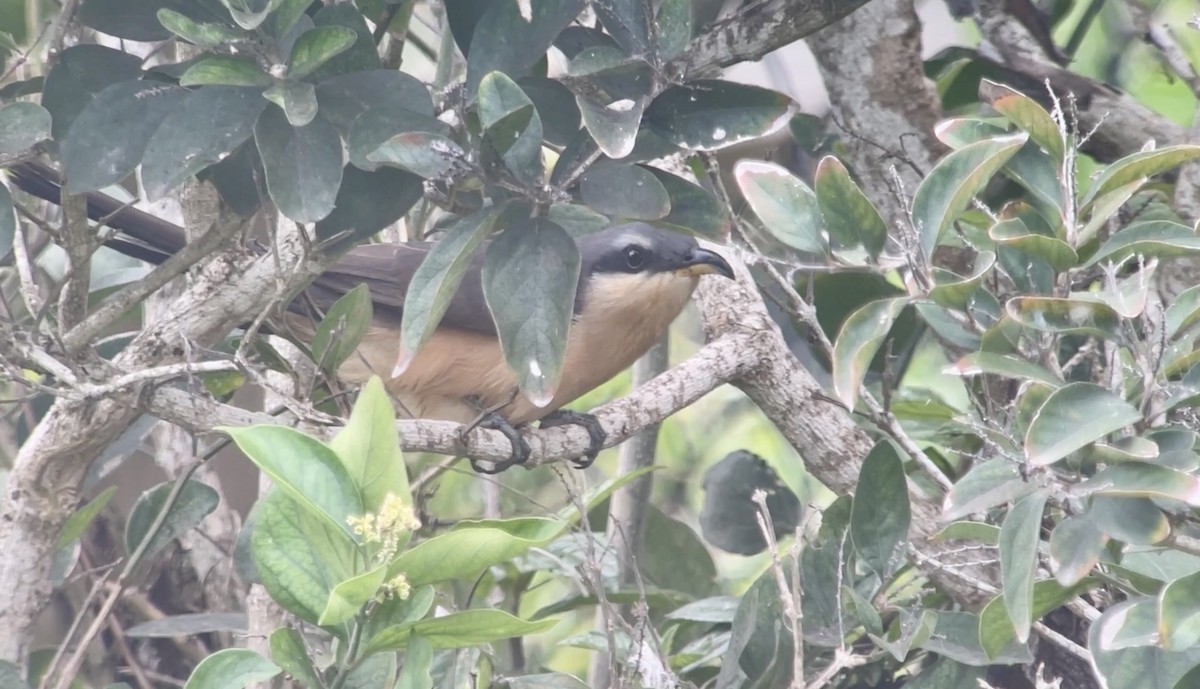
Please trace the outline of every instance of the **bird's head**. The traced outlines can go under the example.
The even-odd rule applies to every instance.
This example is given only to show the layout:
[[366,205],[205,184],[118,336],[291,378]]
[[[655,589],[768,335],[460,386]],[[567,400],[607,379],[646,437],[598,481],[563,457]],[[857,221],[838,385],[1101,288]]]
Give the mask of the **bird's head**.
[[581,283],[577,298],[593,307],[608,305],[615,309],[620,305],[635,305],[649,314],[660,312],[669,322],[681,309],[702,275],[713,274],[733,279],[734,274],[730,264],[717,253],[701,247],[694,237],[642,223],[630,223],[612,227],[580,238],[578,242],[581,254]]

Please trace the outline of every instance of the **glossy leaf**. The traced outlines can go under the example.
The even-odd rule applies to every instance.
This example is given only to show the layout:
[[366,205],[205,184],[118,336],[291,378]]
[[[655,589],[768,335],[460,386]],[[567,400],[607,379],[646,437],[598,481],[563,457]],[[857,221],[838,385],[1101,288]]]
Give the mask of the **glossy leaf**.
[[229,26],[213,22],[199,22],[186,15],[168,8],[162,8],[157,11],[156,15],[162,26],[175,35],[202,48],[211,49],[216,47],[223,43],[245,38],[244,32]]
[[1184,650],[1195,646],[1200,640],[1200,572],[1169,582],[1158,596],[1159,626],[1163,649],[1168,650]]
[[501,610],[489,609],[472,609],[392,627],[379,632],[367,645],[367,653],[403,649],[411,635],[418,635],[426,639],[433,647],[438,649],[467,647],[515,637],[522,637],[540,633],[558,624],[557,620],[526,621]]
[[255,569],[265,589],[280,606],[314,625],[325,608],[331,592],[337,584],[353,576],[349,568],[360,554],[347,531],[307,508],[281,488],[275,487],[256,504],[251,546]]
[[283,110],[289,123],[294,127],[304,127],[313,121],[318,111],[318,105],[314,85],[305,82],[286,80],[275,83],[263,93],[263,97]]
[[566,146],[575,136],[582,125],[581,116],[575,97],[559,80],[537,77],[524,77],[517,82],[524,93],[533,103],[542,122],[544,139],[548,142],[558,146]]
[[943,519],[959,519],[1023,497],[1034,490],[1033,485],[1021,479],[1016,464],[1004,458],[996,458],[986,461],[972,468],[968,473],[958,480],[946,497],[943,506]]
[[943,369],[943,373],[962,376],[968,376],[984,374],[997,375],[1009,378],[1035,380],[1053,387],[1061,386],[1063,382],[1041,367],[1025,359],[1008,355],[979,351],[967,355]]
[[1112,605],[1104,611],[1099,619],[1091,623],[1088,632],[1088,648],[1094,659],[1094,669],[1104,678],[1107,689],[1182,689],[1175,683],[1200,662],[1200,649],[1193,647],[1185,651],[1175,652],[1164,650],[1156,645],[1156,603],[1152,599],[1135,598]]
[[1153,461],[1159,457],[1159,447],[1155,442],[1146,437],[1128,436],[1116,439],[1113,443],[1096,443],[1092,448],[1091,456],[1096,461],[1106,463],[1128,461]]
[[433,649],[431,644],[422,636],[418,634],[411,634],[406,644],[404,659],[395,689],[433,689],[433,679],[431,675],[431,667],[433,663]]
[[588,132],[602,151],[611,158],[623,158],[631,153],[636,142],[638,126],[642,119],[646,99],[626,99],[614,102],[611,107],[577,96],[576,103],[580,110],[582,120]]
[[125,633],[132,638],[169,638],[217,632],[229,632],[246,633],[248,622],[246,613],[234,612],[207,612],[205,613],[187,613],[169,616],[140,623],[128,628]]
[[528,18],[522,16],[521,2],[493,2],[479,20],[479,25],[488,29],[472,34],[467,62],[466,86],[469,93],[474,93],[485,75],[497,70],[514,79],[524,76],[533,65],[544,56],[559,33],[579,15],[585,4],[584,0],[530,0],[527,6],[531,12]]
[[659,5],[655,24],[658,44],[657,49],[659,59],[663,61],[669,61],[679,56],[685,51],[692,36],[692,4],[690,0],[665,0]]
[[323,370],[332,374],[350,357],[354,354],[370,327],[373,313],[373,305],[369,288],[366,283],[360,283],[335,301],[316,326],[311,344],[312,359]]
[[714,195],[703,188],[683,178],[654,167],[645,167],[662,185],[666,191],[670,201],[670,212],[665,216],[657,220],[654,224],[676,228],[715,240],[723,239],[729,231],[730,221],[724,206]]
[[136,79],[140,73],[140,60],[137,56],[99,45],[86,44],[68,47],[60,54],[57,62],[46,77],[40,104],[52,114],[52,133],[55,141],[60,142],[65,139],[78,116],[103,90],[113,84]]
[[156,12],[160,7],[167,6],[192,16],[196,15],[194,5],[200,4],[178,0],[88,0],[79,5],[77,20],[85,26],[121,39],[145,42],[160,41],[169,38],[171,34],[160,24]]
[[1112,538],[1126,543],[1138,545],[1148,545],[1159,543],[1171,533],[1170,524],[1162,510],[1151,499],[1138,497],[1122,497],[1106,495],[1093,495],[1086,516],[1093,528]]
[[593,168],[583,175],[580,181],[580,191],[583,201],[592,209],[605,215],[624,219],[655,220],[665,217],[672,209],[671,201],[666,189],[648,169],[634,165],[611,165]]
[[1200,284],[1189,288],[1180,293],[1166,308],[1166,333],[1169,338],[1174,338],[1194,326],[1200,319]]
[[851,510],[850,532],[853,545],[861,560],[883,578],[887,578],[903,560],[903,546],[907,542],[911,516],[906,477],[900,450],[890,439],[877,443],[863,461],[860,471]]
[[[768,571],[758,577],[742,597],[732,624],[730,639],[715,686],[723,689],[740,685],[739,676],[744,675],[759,686],[781,686],[792,674],[793,649],[799,640],[794,639],[788,626],[773,623],[783,615],[780,590],[774,572]],[[811,623],[814,618],[805,610],[805,619]],[[810,578],[804,577],[805,581],[813,582]],[[785,581],[789,575],[784,572]],[[810,631],[806,624],[805,631]]]
[[346,424],[329,443],[362,496],[364,513],[377,513],[390,494],[407,504],[411,504],[408,476],[395,425],[396,412],[381,379],[373,375],[361,390]]
[[70,544],[82,535],[107,505],[116,492],[118,486],[111,486],[81,507],[69,518],[60,531],[55,546],[60,549]]
[[818,200],[814,192],[798,178],[779,165],[763,161],[742,160],[735,165],[734,172],[738,185],[751,208],[768,231],[778,240],[799,251],[816,254],[827,253],[827,241]]
[[1086,208],[1099,196],[1140,179],[1163,173],[1200,157],[1200,145],[1192,144],[1185,144],[1145,151],[1125,156],[1106,167],[1089,188],[1081,204],[1081,208]]
[[388,570],[388,578],[403,573],[412,587],[453,579],[472,579],[491,566],[508,561],[531,548],[547,544],[561,533],[566,525],[556,520],[529,517],[505,520],[463,521],[452,530],[427,539],[400,554],[392,563]]
[[929,290],[928,297],[936,303],[944,307],[961,309],[965,308],[995,265],[996,255],[988,250],[980,253],[976,256],[974,269],[969,276],[963,277],[935,268],[934,273],[937,284]]
[[417,131],[398,134],[365,156],[369,162],[395,165],[427,179],[436,179],[445,176],[457,167],[467,156],[460,146],[448,137],[434,133]]
[[[188,480],[169,509],[168,514],[144,550],[143,559],[151,557],[171,541],[200,523],[204,518],[215,510],[220,496],[212,487],[195,480]],[[161,512],[174,486],[174,481],[161,484],[143,493],[131,509],[125,532],[126,551],[131,554],[137,550]]]
[[282,669],[252,650],[227,647],[205,658],[195,666],[183,689],[242,689],[251,684],[272,678],[281,673]]
[[1076,245],[1081,246],[1092,239],[1099,231],[1129,200],[1145,183],[1146,179],[1139,179],[1099,196],[1091,205],[1087,221],[1077,234]]
[[322,241],[337,236],[342,237],[331,250],[349,247],[373,235],[402,218],[422,197],[423,188],[421,178],[403,170],[386,167],[371,171],[363,170],[351,164],[343,168],[343,179],[336,198],[334,211],[316,223],[316,235]]
[[1103,337],[1115,337],[1119,332],[1119,315],[1107,304],[1092,298],[1015,297],[1006,304],[1006,313],[1014,320],[1024,326],[1036,330],[1055,333],[1078,333]]
[[1074,382],[1054,391],[1036,413],[1025,435],[1024,447],[1026,459],[1034,466],[1044,466],[1052,464],[1081,448],[1142,419],[1140,411],[1103,387],[1092,383]]
[[397,375],[405,371],[421,347],[435,331],[459,286],[470,262],[483,242],[494,229],[499,213],[489,207],[462,218],[446,228],[444,237],[434,244],[415,272],[406,292],[402,319],[399,357],[392,375]]
[[259,117],[255,126],[255,140],[263,162],[268,192],[284,215],[300,224],[314,222],[327,216],[333,208],[342,177],[342,144],[336,129],[326,120],[319,116],[303,127],[292,127],[282,110],[276,107],[268,107]]
[[273,78],[261,68],[256,61],[248,57],[215,55],[206,57],[189,68],[179,79],[180,86],[222,85],[227,86],[249,86],[266,87],[273,83]]
[[10,192],[6,186],[0,184],[0,261],[5,258],[12,248],[17,225],[16,212]]
[[254,123],[267,104],[257,88],[213,86],[198,89],[186,95],[181,106],[166,116],[147,144],[142,161],[142,178],[148,200],[157,200],[176,188],[192,175],[225,158],[253,134]]
[[51,137],[52,119],[50,113],[40,105],[24,101],[11,103],[0,108],[0,155],[17,153],[30,148],[39,142]]
[[316,623],[321,626],[339,625],[354,618],[364,606],[376,596],[384,582],[387,571],[387,565],[381,565],[364,573],[337,583],[330,592],[324,608]]
[[1200,477],[1165,466],[1149,463],[1131,462],[1110,465],[1074,487],[1073,492],[1080,495],[1092,494],[1114,496],[1161,498],[1178,500],[1192,506],[1200,506]]
[[352,479],[336,453],[324,444],[292,428],[282,426],[259,425],[239,428],[226,427],[217,429],[231,436],[240,449],[282,490],[312,515],[319,517],[328,525],[349,535],[348,517],[364,514],[362,499]]
[[1170,258],[1190,255],[1200,252],[1200,238],[1191,227],[1173,222],[1161,220],[1153,220],[1130,224],[1115,234],[1085,263],[1084,268],[1104,261],[1118,264],[1137,253],[1146,257]]
[[1001,122],[973,117],[959,117],[943,120],[934,127],[934,134],[941,142],[954,149],[959,149],[976,142],[1008,134],[1009,130]]
[[658,95],[646,110],[644,124],[672,143],[684,149],[706,151],[717,150],[770,134],[786,124],[795,104],[784,94],[760,87],[720,80],[698,80],[670,88]]
[[544,218],[535,219],[511,225],[488,247],[482,273],[483,292],[496,323],[500,341],[508,366],[516,373],[521,391],[536,406],[545,406],[552,401],[559,382],[573,310],[581,262],[578,246],[560,226]]
[[645,4],[642,0],[608,0],[595,6],[596,14],[603,26],[625,52],[636,55],[647,54],[651,51],[650,39],[651,34],[650,25],[655,18],[649,13],[653,6]]
[[869,302],[849,316],[842,325],[833,347],[833,384],[838,400],[848,408],[854,407],[863,377],[896,318],[909,302],[907,296]]
[[1037,492],[1019,499],[1008,512],[1001,528],[999,547],[1003,600],[1017,640],[1023,644],[1028,638],[1033,617],[1034,579],[1038,558],[1041,523],[1047,496],[1044,492]]
[[1059,585],[1066,587],[1072,586],[1092,572],[1109,538],[1084,516],[1071,516],[1059,523],[1050,534],[1049,544],[1051,568]]
[[292,48],[288,63],[288,77],[292,79],[302,79],[333,58],[349,49],[356,42],[357,36],[354,30],[341,26],[332,25],[316,27],[307,31],[298,38]]
[[317,688],[323,685],[317,670],[308,654],[303,638],[296,629],[289,627],[281,627],[273,632],[269,638],[269,646],[272,660],[286,673],[300,682],[309,689]]
[[1060,272],[1075,266],[1078,261],[1078,255],[1067,243],[1058,238],[1034,233],[1017,217],[997,223],[990,228],[988,234],[991,239],[1002,245],[1037,257],[1043,260],[1053,269]]
[[166,116],[180,105],[187,93],[185,89],[165,84],[142,81],[127,81],[114,84],[103,90],[80,112],[61,148],[67,191],[74,194],[97,190],[121,180],[132,172],[140,161],[151,136]]
[[988,545],[998,545],[999,539],[999,527],[984,522],[972,521],[956,521],[949,524],[933,536],[933,540],[949,540],[962,539],[979,542]]
[[[1013,626],[1009,616],[1003,595],[998,595],[988,602],[980,614],[979,629],[980,640],[984,650],[991,657],[998,656],[1015,641]],[[1033,586],[1032,619],[1039,619],[1061,606],[1089,586],[1085,585],[1073,587],[1065,587],[1053,580],[1037,581]]]
[[814,189],[831,242],[837,247],[863,246],[872,259],[877,258],[884,248],[887,238],[887,226],[878,211],[852,178],[843,164],[834,156],[826,156],[819,161],[814,180]]
[[1039,104],[1031,98],[1009,87],[983,78],[980,83],[980,96],[991,106],[1019,128],[1029,134],[1030,138],[1056,161],[1062,161],[1065,149],[1064,142],[1058,126],[1051,115]]
[[946,156],[929,173],[917,188],[912,201],[912,218],[921,238],[921,251],[928,261],[939,240],[962,211],[967,208],[971,200],[1008,161],[1028,139],[1028,135],[1022,134],[998,137],[971,144]]
[[[490,146],[502,156],[508,168],[519,177],[533,183],[540,183],[543,175],[542,151],[543,137],[542,120],[531,99],[516,82],[500,72],[494,72],[485,76],[479,86],[478,98],[480,119],[485,133],[485,146]],[[516,127],[506,127],[511,121]]]

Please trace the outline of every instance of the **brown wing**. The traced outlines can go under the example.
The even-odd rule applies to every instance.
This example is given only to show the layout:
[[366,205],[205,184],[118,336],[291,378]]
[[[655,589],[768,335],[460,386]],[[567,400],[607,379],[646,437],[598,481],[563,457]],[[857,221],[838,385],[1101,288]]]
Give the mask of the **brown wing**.
[[[403,244],[368,244],[354,247],[329,269],[315,280],[306,291],[306,295],[321,311],[325,311],[340,297],[359,284],[366,284],[371,294],[375,315],[398,323],[401,319],[405,297],[411,279],[432,245],[426,241]],[[473,258],[456,293],[452,298],[441,325],[491,335],[496,335],[494,323],[482,292],[481,277],[483,253],[480,249]]]

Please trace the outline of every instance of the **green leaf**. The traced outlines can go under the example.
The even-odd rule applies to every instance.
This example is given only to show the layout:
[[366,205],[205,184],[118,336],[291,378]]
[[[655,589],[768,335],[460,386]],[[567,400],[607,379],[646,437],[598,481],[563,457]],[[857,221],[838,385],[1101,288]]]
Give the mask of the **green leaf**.
[[441,321],[469,266],[478,249],[493,230],[501,214],[490,206],[458,220],[446,228],[444,237],[434,244],[415,272],[406,292],[403,308],[399,354],[393,376],[405,371],[422,346],[434,332]]
[[773,535],[778,538],[792,533],[800,523],[802,508],[798,497],[782,481],[775,470],[760,456],[742,449],[728,454],[704,473],[703,484],[705,496],[699,519],[702,535],[707,542],[727,552],[750,555],[764,551],[769,546],[759,524],[760,509],[753,499],[754,493],[764,491]]
[[300,682],[309,689],[318,689],[324,685],[308,653],[300,633],[294,628],[286,627],[277,629],[270,635],[269,642],[270,651],[272,660],[285,672]]
[[967,208],[971,200],[1008,161],[1029,138],[1024,133],[980,141],[966,146],[946,156],[932,169],[916,190],[912,204],[912,218],[921,238],[921,250],[928,262],[942,236],[961,212]]
[[479,113],[486,140],[485,145],[490,145],[496,153],[501,154],[507,167],[521,178],[531,182],[540,182],[543,175],[542,151],[543,133],[541,118],[532,101],[517,83],[502,73],[494,72],[485,76],[480,84],[478,94]]
[[433,662],[433,647],[425,637],[417,634],[411,634],[406,644],[404,659],[395,689],[433,689],[433,679],[431,675],[431,669]]
[[464,162],[467,156],[461,147],[450,138],[436,133],[415,131],[396,134],[372,152],[366,154],[366,158],[369,162],[393,165],[409,171],[427,179],[437,179],[445,176]]
[[113,84],[137,79],[141,72],[141,59],[135,55],[99,45],[85,44],[68,47],[61,53],[57,62],[46,77],[42,93],[41,105],[51,113],[53,119],[52,132],[54,141],[60,142],[66,138],[72,125],[79,115],[104,89]]
[[373,308],[370,291],[366,283],[360,283],[337,299],[317,325],[314,334],[311,345],[312,358],[323,370],[332,374],[355,352],[371,325]]
[[6,186],[0,184],[0,260],[4,259],[11,249],[14,241],[17,224],[15,207],[11,195]]
[[167,6],[195,18],[211,12],[211,8],[199,8],[200,3],[183,0],[88,0],[80,5],[77,18],[80,23],[93,29],[121,39],[143,42],[155,42],[170,38],[171,34],[159,23],[157,9]]
[[202,48],[213,49],[224,43],[241,39],[247,37],[245,33],[239,30],[222,24],[196,21],[186,15],[167,8],[157,10],[156,15],[162,26],[175,35]]
[[337,583],[331,591],[321,614],[317,621],[318,626],[339,625],[353,619],[366,604],[376,596],[384,582],[388,569],[387,565],[381,565],[364,573]]
[[1031,140],[1044,150],[1057,162],[1061,162],[1064,156],[1065,146],[1061,133],[1052,116],[1039,104],[1031,98],[1007,86],[983,78],[980,82],[980,95],[993,108],[1022,130],[1028,133]]
[[692,38],[692,5],[691,0],[664,0],[659,7],[655,23],[657,35],[659,60],[665,63],[683,54]]
[[607,165],[593,168],[583,175],[580,181],[580,190],[583,201],[596,212],[617,218],[643,220],[655,220],[665,217],[672,209],[671,201],[666,189],[650,171],[637,165]]
[[[546,674],[538,674],[508,677],[505,682],[508,689],[589,689],[588,685],[574,676],[562,673],[548,673]],[[676,2],[680,0],[667,0],[667,2]]]
[[567,525],[561,521],[530,517],[514,519],[460,522],[453,530],[428,539],[403,552],[393,560],[388,570],[388,579],[403,572],[412,587],[453,579],[472,579],[491,566],[508,561],[531,548],[543,545],[557,537]]
[[133,638],[168,638],[218,632],[229,632],[246,633],[248,626],[248,619],[246,613],[234,612],[210,612],[206,613],[185,613],[146,621],[126,629],[126,635]]
[[[792,636],[790,627],[778,622],[784,618],[783,606],[775,572],[768,570],[757,579],[742,597],[732,625],[730,640],[717,677],[716,687],[738,686],[735,680],[743,673],[754,686],[770,687],[786,685],[792,674],[795,643],[800,642]],[[805,620],[811,619],[806,610]],[[806,581],[810,581],[808,577],[801,577]],[[786,571],[784,579],[789,580]]]
[[522,16],[521,2],[493,2],[479,20],[479,25],[487,28],[483,31],[476,31],[472,37],[467,62],[466,86],[469,93],[474,93],[485,75],[496,70],[515,79],[525,75],[546,53],[559,33],[579,15],[585,4],[583,0],[530,0],[531,16],[527,19]]
[[1196,645],[1200,640],[1200,595],[1200,572],[1169,582],[1161,591],[1158,598],[1159,624],[1163,649],[1178,651],[1187,649]]
[[1049,541],[1050,563],[1057,582],[1064,587],[1072,586],[1090,574],[1097,563],[1108,539],[1091,521],[1079,514],[1065,519],[1057,525],[1051,533]]
[[650,24],[654,18],[648,13],[648,9],[653,7],[640,0],[608,0],[594,6],[598,18],[603,26],[626,53],[640,55],[649,54],[652,49],[650,42]]
[[907,490],[907,483],[900,450],[891,440],[884,440],[876,444],[864,460],[859,475],[851,510],[850,533],[855,551],[864,563],[885,579],[904,561],[903,546],[908,540],[911,512]]
[[250,86],[263,87],[271,85],[274,80],[252,58],[216,55],[207,57],[193,65],[178,79],[181,86],[220,85],[233,86]]
[[1166,332],[1168,337],[1173,339],[1189,329],[1200,321],[1200,284],[1182,291],[1166,308]]
[[581,115],[574,96],[559,80],[537,77],[525,77],[517,81],[522,90],[535,106],[538,117],[542,120],[544,141],[563,148],[576,136],[581,126]]
[[1086,515],[1093,528],[1110,537],[1129,544],[1144,545],[1159,543],[1169,535],[1171,530],[1170,524],[1163,512],[1151,499],[1140,497],[1123,497],[1103,495],[1094,495]]
[[435,595],[434,587],[426,585],[413,588],[407,598],[391,597],[379,604],[368,617],[362,639],[369,642],[379,631],[387,628],[416,621],[425,617],[433,606]]
[[986,545],[998,545],[999,539],[999,528],[991,524],[975,521],[954,521],[933,536],[933,540],[951,540],[962,539],[980,542]]
[[982,646],[980,636],[980,616],[971,613],[941,610],[937,614],[937,624],[934,632],[927,641],[920,645],[924,649],[969,665],[986,667],[995,664],[1020,664],[1033,662],[1033,657],[1027,645],[1014,642],[994,658],[988,656]]
[[292,81],[291,79],[277,82],[262,94],[264,98],[280,107],[284,112],[289,123],[295,127],[303,127],[312,122],[318,111],[318,105],[314,86],[306,82]]
[[362,11],[353,3],[338,3],[324,6],[312,18],[316,27],[339,26],[354,30],[357,36],[355,43],[347,50],[330,59],[311,74],[309,80],[315,83],[337,76],[381,69],[383,67],[375,41]]
[[356,31],[343,26],[330,25],[316,27],[305,32],[298,38],[292,48],[288,63],[288,77],[292,79],[302,79],[333,58],[349,49],[357,39]]
[[887,226],[877,210],[861,189],[854,181],[841,161],[832,156],[825,156],[818,164],[814,179],[815,194],[831,240],[837,248],[860,246],[864,247],[872,259],[876,259],[884,248],[887,238]]
[[1041,258],[1055,271],[1060,272],[1075,266],[1078,261],[1078,255],[1067,243],[1057,238],[1034,233],[1017,217],[994,224],[988,231],[989,237],[1001,245]]
[[[1015,638],[1013,626],[1009,616],[1003,595],[998,595],[989,602],[980,613],[980,640],[985,652],[991,657],[997,657],[1012,644]],[[1073,597],[1094,585],[1087,584],[1071,587],[1065,587],[1053,580],[1037,581],[1033,587],[1032,618],[1039,619],[1061,606]]]
[[1038,558],[1041,523],[1047,495],[1040,491],[1019,499],[1009,511],[1001,528],[999,546],[1003,600],[1014,629],[1016,639],[1023,644],[1027,641],[1032,621],[1034,594],[1034,579]]
[[997,375],[1009,378],[1035,380],[1056,388],[1064,383],[1040,366],[1018,357],[988,352],[974,352],[961,358],[956,362],[946,367],[942,372],[950,375],[968,376],[984,374]]
[[995,265],[996,255],[989,251],[984,251],[977,254],[973,273],[965,278],[955,274],[935,268],[934,273],[937,284],[929,290],[928,297],[937,304],[948,308],[965,309],[985,279],[991,272]]
[[381,379],[373,375],[361,389],[345,427],[330,441],[329,446],[335,452],[361,494],[364,513],[377,513],[390,494],[411,505],[410,490],[406,468],[395,424],[396,412]]
[[[1076,238],[1076,245],[1081,246],[1090,241],[1097,233],[1141,188],[1145,184],[1145,179],[1139,179],[1100,196],[1092,203],[1090,208],[1091,212],[1086,223],[1079,231]],[[1085,217],[1081,212],[1080,217]]]
[[367,646],[366,653],[403,649],[412,636],[421,636],[435,649],[459,648],[478,645],[515,637],[522,637],[540,633],[558,624],[557,620],[526,621],[501,610],[489,609],[473,609],[417,621],[385,629],[375,636]]
[[198,89],[187,94],[181,106],[166,116],[147,144],[142,161],[142,178],[148,200],[158,200],[176,188],[192,175],[224,159],[252,135],[255,122],[267,104],[261,97],[260,88],[211,86]]
[[[219,502],[219,495],[213,488],[195,480],[188,480],[169,509],[167,516],[144,551],[143,561],[155,554],[171,541],[197,525],[214,510]],[[125,537],[127,552],[132,554],[142,542],[165,505],[174,485],[174,481],[162,483],[142,494],[132,508],[126,527]]]
[[80,112],[61,147],[67,192],[74,194],[97,190],[121,180],[131,173],[140,161],[151,136],[166,116],[180,105],[187,93],[185,89],[165,84],[141,81],[127,81],[114,84],[103,90]]
[[[1095,670],[1104,678],[1107,689],[1186,689],[1189,685],[1176,684],[1194,667],[1200,663],[1200,649],[1193,647],[1177,653],[1157,647],[1156,604],[1152,599],[1137,598],[1118,603],[1105,610],[1100,618],[1089,625],[1087,648],[1093,654]],[[1132,634],[1141,634],[1143,641],[1130,644],[1128,637]]]
[[1159,447],[1154,441],[1148,438],[1136,436],[1129,436],[1116,439],[1113,443],[1098,443],[1093,446],[1090,457],[1096,461],[1105,463],[1131,461],[1153,461],[1160,456]]
[[1141,462],[1130,462],[1107,466],[1090,478],[1075,486],[1072,492],[1081,495],[1095,494],[1101,495],[1174,499],[1192,506],[1200,506],[1200,477],[1165,466]]
[[1120,317],[1112,307],[1094,298],[1014,297],[1006,305],[1006,312],[1011,318],[1027,328],[1051,333],[1078,333],[1106,338],[1118,336],[1120,329]]
[[1054,391],[1036,413],[1026,433],[1024,445],[1025,457],[1033,466],[1046,466],[1054,463],[1081,448],[1142,419],[1141,412],[1100,385],[1075,381]]
[[0,154],[14,154],[30,148],[36,144],[51,137],[52,119],[49,111],[37,104],[28,102],[15,102],[0,108]]
[[536,218],[510,225],[487,249],[482,274],[483,293],[495,320],[501,345],[509,368],[516,373],[520,389],[535,406],[543,407],[552,402],[559,383],[572,316],[581,262],[578,246],[560,226],[544,218]]
[[690,525],[667,515],[651,504],[648,509],[641,550],[637,557],[639,568],[645,580],[662,590],[677,591],[695,597],[703,597],[715,593],[716,568],[709,550]]
[[250,0],[221,0],[222,4],[228,9],[233,20],[241,27],[249,31],[257,29],[280,4],[283,0],[269,0],[254,2]]
[[973,143],[1006,135],[1010,130],[993,119],[983,119],[975,117],[957,117],[941,121],[935,126],[934,133],[938,140],[950,147],[957,150]]
[[712,194],[703,188],[681,177],[653,167],[645,167],[665,189],[669,198],[670,212],[656,221],[655,225],[678,229],[703,236],[715,240],[721,240],[730,230],[730,220],[722,203]]
[[1081,204],[1081,211],[1086,210],[1098,197],[1135,181],[1151,177],[1177,167],[1200,157],[1200,145],[1184,144],[1153,150],[1144,151],[1126,156],[1109,165],[1095,180],[1090,187]]
[[781,166],[764,161],[742,160],[735,165],[734,172],[738,185],[750,206],[764,226],[776,239],[799,251],[816,254],[827,254],[827,242],[818,200],[814,192],[798,178]]
[[347,518],[364,514],[362,499],[352,479],[336,453],[324,444],[292,428],[272,425],[257,425],[243,428],[221,427],[214,429],[230,435],[240,449],[280,488],[311,514],[320,518],[328,525],[350,536]]
[[666,614],[665,618],[671,620],[680,620],[711,623],[733,623],[740,598],[736,596],[715,596],[688,603]]
[[1021,479],[1014,463],[1004,458],[996,458],[985,462],[974,467],[956,483],[947,496],[943,508],[943,519],[957,519],[967,515],[977,513],[1020,498],[1034,490],[1033,485]]
[[684,149],[706,151],[718,150],[769,134],[784,126],[793,113],[794,104],[789,97],[779,92],[755,86],[720,80],[702,79],[669,88],[656,97],[645,111],[644,124],[665,139]]
[[255,524],[251,537],[253,559],[260,581],[272,598],[284,608],[302,619],[315,624],[325,607],[331,592],[337,584],[354,575],[348,568],[360,556],[352,539],[345,530],[331,524],[277,486],[257,503]]
[[310,223],[326,217],[332,209],[342,177],[342,144],[336,129],[326,120],[319,116],[303,127],[292,127],[281,108],[269,107],[259,116],[254,129],[255,140],[262,159],[269,194],[284,215],[298,223]]
[[857,398],[862,379],[896,318],[909,302],[907,296],[872,301],[858,309],[844,321],[834,344],[833,353],[833,386],[838,399],[849,409],[853,409]]
[[251,684],[272,678],[283,670],[256,652],[246,649],[229,648],[218,651],[207,657],[196,666],[185,684],[185,689],[242,689]]
[[117,486],[110,486],[73,514],[63,526],[59,534],[55,547],[61,549],[77,539],[82,535],[109,502],[117,490]]
[[1117,265],[1129,257],[1138,254],[1148,257],[1171,258],[1190,255],[1200,252],[1200,238],[1193,229],[1178,223],[1162,220],[1151,220],[1130,224],[1112,236],[1082,267],[1088,267],[1104,261],[1110,261]]
[[403,170],[386,167],[369,171],[348,164],[343,170],[343,178],[336,197],[334,210],[316,224],[316,236],[322,240],[340,237],[330,248],[331,252],[343,250],[360,242],[399,220],[422,198],[423,184],[419,177]]

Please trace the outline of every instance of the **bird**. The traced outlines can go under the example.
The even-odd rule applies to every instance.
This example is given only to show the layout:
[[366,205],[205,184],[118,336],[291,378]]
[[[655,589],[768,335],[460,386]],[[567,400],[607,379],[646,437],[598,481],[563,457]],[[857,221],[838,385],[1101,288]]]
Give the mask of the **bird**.
[[[379,374],[401,414],[414,418],[452,421],[501,431],[513,443],[511,458],[488,466],[471,459],[471,466],[480,473],[495,473],[525,462],[532,452],[518,428],[536,421],[540,427],[567,424],[582,425],[592,441],[584,456],[573,461],[579,467],[590,465],[603,445],[606,435],[594,416],[562,408],[625,370],[654,345],[684,308],[703,274],[735,279],[728,261],[687,234],[636,221],[619,223],[576,238],[581,266],[559,383],[550,402],[541,407],[519,392],[516,374],[507,365],[482,287],[482,267],[488,242],[484,242],[473,256],[436,330],[403,367],[398,367],[404,301],[411,278],[434,244],[430,241],[360,244],[349,249],[288,304],[282,318],[285,331],[308,344],[316,331],[311,307],[323,314],[340,296],[365,283],[372,302],[372,319],[356,351],[337,368],[337,377],[349,385],[361,385]],[[88,215],[121,233],[106,240],[106,245],[124,254],[158,264],[186,246],[184,229],[95,191],[87,196]],[[29,162],[10,168],[10,178],[25,192],[56,203],[61,192],[57,173],[45,163]]]

